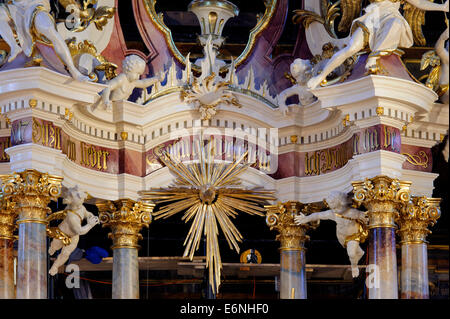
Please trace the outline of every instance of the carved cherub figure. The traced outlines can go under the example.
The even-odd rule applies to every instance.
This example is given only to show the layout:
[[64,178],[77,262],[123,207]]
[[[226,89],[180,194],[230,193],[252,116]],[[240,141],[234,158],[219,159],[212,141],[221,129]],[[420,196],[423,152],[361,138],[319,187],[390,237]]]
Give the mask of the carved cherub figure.
[[442,151],[443,157],[444,155],[444,159],[447,163],[449,160],[449,141],[450,139],[447,132],[447,137],[445,145],[443,150]]
[[[411,27],[400,12],[401,0],[371,0],[372,3],[365,8],[365,14],[359,18],[354,20],[351,29],[351,34],[348,39],[342,46],[340,50],[330,59],[324,67],[321,73],[315,76],[308,81],[308,87],[312,89],[320,85],[326,78],[329,74],[349,58],[368,47],[371,51],[366,64],[366,69],[369,73],[375,73],[379,68],[379,60],[384,52],[391,52],[400,47],[408,48],[412,46],[414,42]],[[443,4],[439,4],[433,3],[427,0],[404,0],[408,3],[422,10],[429,11],[443,11],[448,12],[449,8],[448,1]],[[352,0],[354,4],[360,0]]]
[[[61,249],[61,252],[49,270],[49,274],[53,276],[57,273],[59,267],[63,265],[68,259],[70,255],[76,248],[79,240],[79,236],[88,233],[93,227],[99,223],[98,217],[86,210],[83,204],[87,196],[87,193],[78,191],[78,186],[70,188],[63,188],[63,203],[68,205],[64,211],[65,217],[63,220],[58,226],[59,231],[70,238],[70,244],[65,245],[61,239],[54,238],[50,245],[49,251],[50,256]],[[82,226],[83,220],[87,220],[86,225]]]
[[312,65],[309,60],[305,60],[298,58],[290,65],[290,72],[292,76],[296,81],[296,82],[293,86],[286,89],[280,93],[278,98],[279,104],[280,109],[283,113],[285,115],[288,109],[286,103],[286,99],[292,96],[297,95],[299,100],[300,105],[305,106],[315,101],[315,97],[312,93],[308,91],[307,84],[308,80],[312,77]]
[[447,49],[445,44],[449,37],[449,26],[443,33],[442,33],[437,42],[435,46],[435,50],[440,59],[441,71],[440,75],[439,84],[440,88],[438,94],[440,94],[440,100],[445,104],[449,105],[449,60],[448,41],[447,44]]
[[[90,78],[78,71],[74,64],[68,47],[61,35],[57,32],[54,19],[50,14],[51,9],[49,0],[14,0],[7,4],[0,4],[0,35],[10,47],[10,52],[8,62],[13,61],[22,50],[28,58],[32,55],[36,40],[44,39],[51,42],[56,53],[67,67],[69,72],[73,78],[79,81],[86,81]],[[16,35],[18,40],[19,44],[16,41]]]
[[136,55],[129,55],[123,60],[122,64],[123,72],[107,83],[108,87],[101,92],[102,100],[107,109],[111,109],[112,105],[112,102],[127,99],[132,93],[134,88],[142,88],[144,89],[158,82],[164,81],[165,73],[161,73],[158,77],[153,77],[140,80],[140,76],[145,72],[146,63],[143,59]]
[[364,242],[368,234],[365,226],[367,225],[367,218],[366,213],[353,208],[349,207],[349,200],[347,195],[344,192],[332,191],[326,200],[331,210],[316,213],[306,216],[303,213],[295,217],[295,221],[298,225],[320,220],[332,220],[336,222],[336,235],[339,242],[347,251],[351,264],[353,278],[359,275],[358,263],[364,253],[360,246],[360,243]]

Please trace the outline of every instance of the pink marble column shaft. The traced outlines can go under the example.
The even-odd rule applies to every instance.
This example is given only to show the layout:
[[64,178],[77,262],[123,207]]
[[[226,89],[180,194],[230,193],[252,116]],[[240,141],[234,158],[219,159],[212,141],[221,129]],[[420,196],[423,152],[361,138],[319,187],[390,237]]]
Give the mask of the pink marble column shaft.
[[369,262],[368,269],[371,270],[367,281],[366,282],[369,293],[369,299],[398,299],[397,261],[396,250],[395,229],[391,227],[379,227],[370,229],[369,238],[369,249],[368,247]]
[[14,274],[14,266],[13,243],[13,239],[1,238],[0,241],[0,299],[15,299]]
[[47,299],[47,254],[46,231],[46,225],[42,223],[28,222],[19,224],[18,258],[17,277],[17,299]]
[[280,299],[306,299],[307,297],[306,275],[305,264],[305,254],[304,249],[300,249],[296,250],[281,250],[280,255]]
[[401,282],[401,299],[429,299],[429,283],[428,276],[427,243],[408,243],[406,244],[402,244],[402,259]]

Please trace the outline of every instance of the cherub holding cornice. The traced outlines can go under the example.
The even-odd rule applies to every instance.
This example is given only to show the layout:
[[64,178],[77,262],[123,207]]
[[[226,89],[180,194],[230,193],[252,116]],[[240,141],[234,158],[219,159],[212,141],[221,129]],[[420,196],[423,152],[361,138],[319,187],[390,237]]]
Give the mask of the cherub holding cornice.
[[[65,216],[63,220],[58,226],[57,232],[62,235],[60,238],[54,238],[50,245],[49,251],[50,256],[61,249],[61,252],[56,259],[49,271],[49,274],[53,276],[57,273],[60,266],[64,265],[78,244],[80,235],[84,235],[90,231],[95,225],[99,224],[99,219],[85,208],[83,204],[87,197],[87,193],[79,191],[77,186],[70,188],[63,188],[62,195],[64,199],[62,203],[67,204],[67,208],[62,211],[54,213],[55,217],[60,215]],[[87,220],[86,224],[82,226],[83,220]]]
[[367,227],[368,218],[365,212],[360,211],[354,208],[349,207],[350,203],[347,195],[343,192],[333,191],[329,195],[326,201],[330,209],[326,211],[311,214],[307,216],[301,214],[295,217],[295,221],[297,225],[306,224],[313,221],[324,220],[333,220],[336,224],[336,234],[339,242],[347,251],[351,263],[352,273],[352,277],[359,277],[359,272],[358,263],[364,253],[359,244],[364,242],[368,236]]

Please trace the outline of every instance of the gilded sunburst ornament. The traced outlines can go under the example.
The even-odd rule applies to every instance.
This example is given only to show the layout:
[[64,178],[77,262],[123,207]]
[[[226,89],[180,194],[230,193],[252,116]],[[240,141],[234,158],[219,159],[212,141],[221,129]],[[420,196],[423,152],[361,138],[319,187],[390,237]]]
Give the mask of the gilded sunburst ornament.
[[248,152],[244,153],[239,159],[232,163],[214,163],[214,155],[199,141],[198,146],[199,152],[198,161],[187,164],[175,161],[167,152],[163,151],[158,155],[161,160],[177,177],[173,185],[167,188],[140,192],[143,200],[149,200],[160,206],[159,211],[153,213],[154,219],[167,218],[179,213],[184,212],[182,219],[186,222],[192,222],[184,243],[185,248],[184,256],[189,256],[191,260],[198,249],[202,238],[202,233],[206,238],[206,266],[209,270],[209,282],[215,294],[219,290],[222,266],[218,239],[220,227],[231,249],[239,253],[239,242],[242,242],[243,237],[231,220],[241,212],[253,215],[264,216],[264,205],[270,200],[274,200],[273,191],[250,189],[244,189],[238,177],[242,173],[248,168],[249,164],[243,164]]

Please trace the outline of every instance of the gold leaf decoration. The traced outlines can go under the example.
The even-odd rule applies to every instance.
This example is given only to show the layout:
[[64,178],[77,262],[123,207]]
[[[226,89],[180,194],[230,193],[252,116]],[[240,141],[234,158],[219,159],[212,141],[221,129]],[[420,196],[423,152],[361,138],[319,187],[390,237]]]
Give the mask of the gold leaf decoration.
[[186,223],[191,221],[191,226],[184,243],[185,249],[183,257],[189,256],[192,261],[195,252],[199,249],[203,233],[206,238],[206,266],[209,270],[209,282],[215,294],[219,290],[222,266],[218,239],[220,227],[231,249],[239,252],[239,242],[242,242],[243,237],[231,220],[241,212],[251,215],[264,216],[264,206],[268,200],[274,200],[273,191],[250,189],[244,189],[237,177],[246,170],[250,164],[243,164],[248,152],[244,153],[239,159],[232,163],[215,163],[213,150],[205,148],[204,142],[199,140],[197,144],[198,152],[198,162],[186,164],[178,162],[162,149],[157,154],[162,162],[178,177],[171,187],[140,192],[143,200],[151,201],[160,206],[160,210],[154,213],[155,219],[171,217],[178,213],[185,212],[182,218]]
[[[323,11],[322,16],[314,12],[306,10],[294,10],[294,15],[292,19],[294,24],[302,23],[305,28],[308,28],[311,23],[316,22],[323,24],[326,30],[331,37],[338,38],[334,30],[334,22],[336,18],[340,15],[340,10],[338,6],[339,2],[332,4],[329,1],[325,3],[326,7],[321,11]],[[324,3],[321,4],[324,5]]]
[[112,18],[116,12],[116,8],[112,7],[103,6],[95,7],[98,1],[96,0],[83,0],[82,6],[77,0],[58,0],[61,5],[69,12],[73,12],[74,15],[79,18],[79,23],[74,29],[70,30],[74,32],[79,32],[83,31],[88,27],[91,22],[93,22],[98,30],[102,31],[104,26],[108,23],[108,20]]
[[425,151],[421,151],[417,154],[402,153],[403,156],[404,154],[407,158],[405,159],[410,163],[415,166],[420,166],[427,169],[428,165],[429,158]]
[[403,7],[404,12],[404,16],[408,23],[411,27],[413,33],[414,43],[419,46],[426,46],[426,40],[423,34],[422,27],[425,23],[425,11],[418,8],[413,5],[406,2]]
[[353,20],[359,16],[361,12],[361,7],[362,1],[360,0],[341,0],[337,2],[334,5],[340,4],[342,8],[342,12],[343,12],[341,20],[338,26],[338,30],[341,32],[346,32],[350,30],[350,26],[352,25]]

